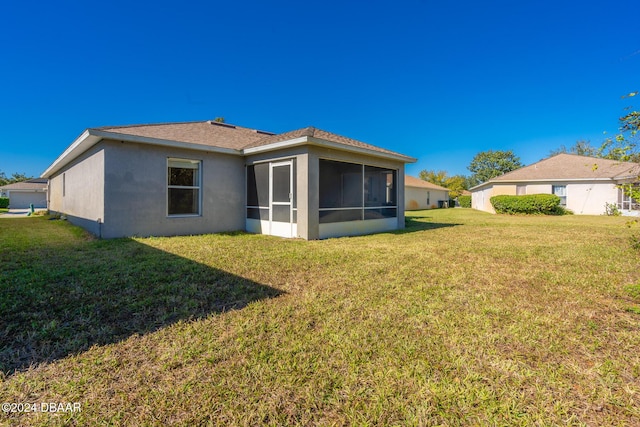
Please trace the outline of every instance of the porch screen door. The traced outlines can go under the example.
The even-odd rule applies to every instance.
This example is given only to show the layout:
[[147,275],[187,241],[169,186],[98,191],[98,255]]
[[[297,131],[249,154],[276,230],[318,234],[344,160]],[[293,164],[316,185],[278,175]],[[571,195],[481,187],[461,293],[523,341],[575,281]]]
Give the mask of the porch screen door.
[[270,163],[270,203],[269,208],[270,234],[283,237],[293,237],[293,223],[292,219],[293,215],[292,192],[293,183],[292,164],[291,160],[286,162]]

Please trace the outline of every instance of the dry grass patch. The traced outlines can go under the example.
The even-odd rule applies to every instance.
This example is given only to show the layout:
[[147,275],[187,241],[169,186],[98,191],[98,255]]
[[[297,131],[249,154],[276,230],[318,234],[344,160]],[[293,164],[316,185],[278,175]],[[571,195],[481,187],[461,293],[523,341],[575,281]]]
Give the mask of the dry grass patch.
[[[310,242],[244,234],[102,241],[92,241],[66,225],[34,218],[29,229],[5,227],[0,232],[22,242],[22,233],[41,233],[40,246],[46,246],[50,227],[61,227],[46,260],[19,261],[31,251],[45,250],[23,243],[3,246],[2,260],[23,266],[0,274],[3,296],[14,287],[57,298],[55,313],[61,321],[48,333],[65,344],[57,347],[37,333],[42,324],[28,325],[21,344],[34,347],[35,366],[16,362],[13,353],[22,348],[4,335],[1,362],[19,370],[4,369],[0,401],[82,402],[82,412],[71,414],[9,414],[0,419],[24,425],[166,424],[211,425],[480,425],[638,425],[640,384],[640,316],[627,309],[640,303],[633,289],[640,280],[636,253],[628,248],[624,219],[607,217],[506,217],[489,215],[466,209],[413,212],[405,232]],[[90,316],[98,307],[85,297],[101,299],[103,286],[115,301],[111,310],[125,309],[127,316]],[[55,331],[71,320],[80,341]],[[83,297],[74,298],[58,291],[71,281]],[[22,310],[19,301],[5,296],[1,303]],[[37,349],[58,349],[54,356],[46,358]],[[92,336],[82,329],[85,314]],[[25,327],[19,321],[8,321],[9,327]],[[149,294],[148,298],[133,297],[140,291]],[[123,291],[134,303],[117,295]]]

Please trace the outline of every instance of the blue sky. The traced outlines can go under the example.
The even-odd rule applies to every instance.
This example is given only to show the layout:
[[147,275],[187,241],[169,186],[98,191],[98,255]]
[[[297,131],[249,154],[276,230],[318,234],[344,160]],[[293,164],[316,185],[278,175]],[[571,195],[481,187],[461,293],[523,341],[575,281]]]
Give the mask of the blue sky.
[[468,174],[467,165],[479,151],[512,149],[526,165],[547,156],[550,150],[585,139],[597,144],[617,129],[617,119],[632,100],[620,96],[640,89],[640,28],[637,24],[640,1],[464,1],[400,0],[396,2],[368,1],[193,1],[172,2],[162,1],[51,2],[11,1],[0,6],[0,118],[0,172],[40,175],[85,128],[125,124],[205,120],[223,116],[228,123],[280,133],[310,125],[419,158],[406,171],[414,176],[422,169],[445,169],[451,174]]

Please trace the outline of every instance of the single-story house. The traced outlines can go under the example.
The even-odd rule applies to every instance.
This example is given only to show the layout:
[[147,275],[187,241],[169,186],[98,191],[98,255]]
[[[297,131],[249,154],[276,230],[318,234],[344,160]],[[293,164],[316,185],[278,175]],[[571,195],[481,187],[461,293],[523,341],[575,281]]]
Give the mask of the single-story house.
[[479,210],[495,213],[490,201],[490,197],[498,195],[555,194],[561,198],[561,205],[578,214],[598,215],[606,213],[606,204],[615,205],[626,215],[638,215],[638,202],[629,198],[622,189],[621,185],[632,185],[637,182],[640,174],[640,165],[636,163],[619,161],[562,153],[492,179],[472,188],[472,207]]
[[405,210],[414,210],[429,209],[439,207],[449,203],[449,191],[448,189],[415,177],[405,175]]
[[65,215],[71,221],[104,238],[131,236],[188,235],[240,230],[277,236],[315,239],[372,233],[404,228],[404,165],[416,159],[386,149],[311,127],[278,134],[211,121],[92,128],[87,129],[60,155],[41,176],[49,179],[49,210]]
[[14,209],[28,209],[32,204],[34,208],[47,208],[47,179],[37,178],[10,184],[0,187],[0,197],[9,197],[9,208]]

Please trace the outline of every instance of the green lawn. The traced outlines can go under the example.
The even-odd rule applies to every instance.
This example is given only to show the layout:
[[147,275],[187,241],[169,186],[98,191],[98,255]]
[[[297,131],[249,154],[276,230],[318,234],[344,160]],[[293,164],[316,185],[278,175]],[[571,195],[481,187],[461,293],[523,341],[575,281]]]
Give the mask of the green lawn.
[[30,403],[34,402],[81,403],[81,413],[0,413],[0,424],[27,425],[524,425],[638,425],[640,414],[640,253],[629,248],[624,217],[515,217],[490,215],[467,209],[410,212],[404,232],[309,242],[240,233],[186,237],[96,240],[65,222],[40,218],[0,219],[0,402]]

